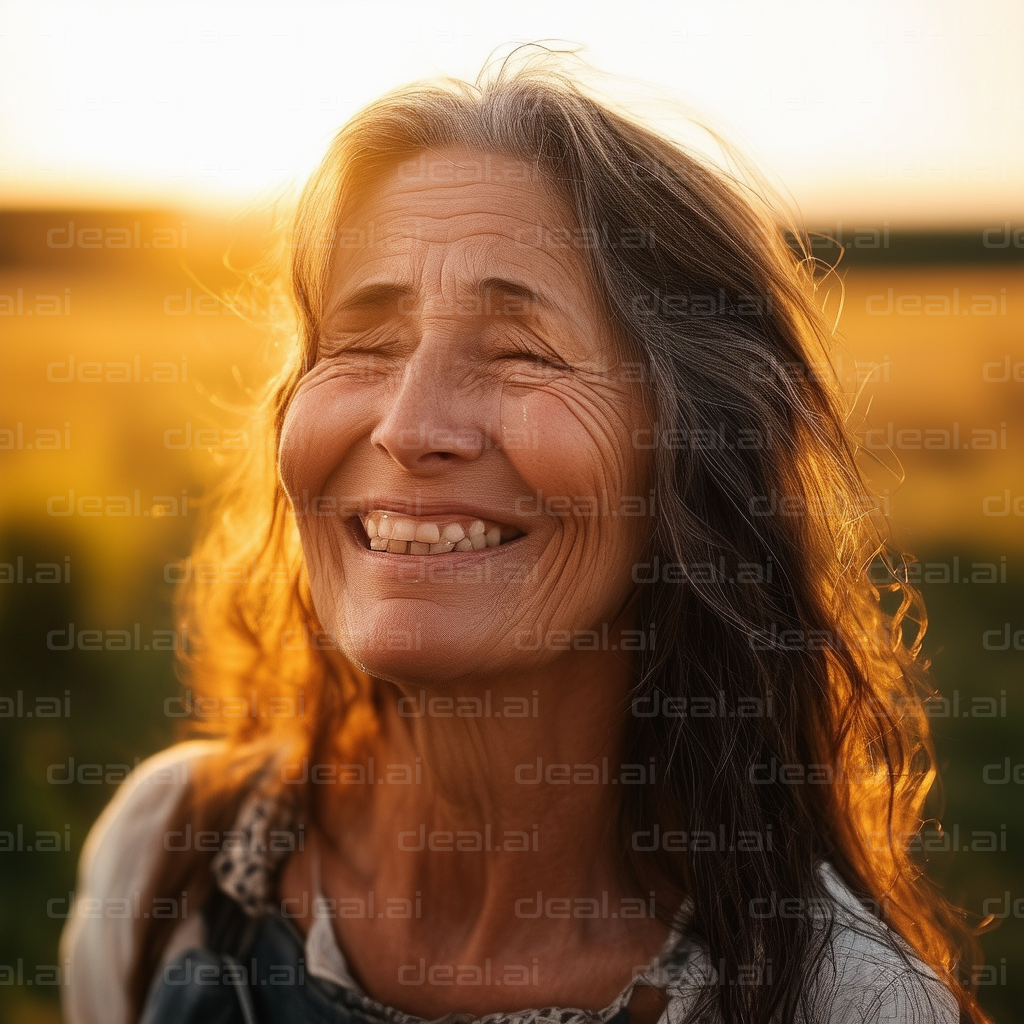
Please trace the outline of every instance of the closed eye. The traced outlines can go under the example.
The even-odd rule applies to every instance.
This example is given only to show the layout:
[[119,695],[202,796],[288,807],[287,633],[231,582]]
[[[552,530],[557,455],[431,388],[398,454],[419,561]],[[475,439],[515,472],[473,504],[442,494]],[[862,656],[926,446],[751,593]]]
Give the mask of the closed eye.
[[394,357],[400,344],[399,339],[386,335],[384,331],[362,332],[336,331],[338,332],[322,333],[319,340],[318,357],[322,359],[331,358],[360,357],[374,356],[383,359]]
[[526,350],[503,353],[496,358],[502,361],[528,363],[549,370],[561,372],[571,372],[572,367],[560,361],[547,358],[538,353]]
[[573,368],[564,362],[547,342],[530,332],[506,332],[503,337],[494,339],[494,358],[501,361],[531,363],[538,367],[569,373]]
[[381,355],[384,348],[378,346],[343,345],[327,343],[320,346],[319,354],[325,358],[356,355]]

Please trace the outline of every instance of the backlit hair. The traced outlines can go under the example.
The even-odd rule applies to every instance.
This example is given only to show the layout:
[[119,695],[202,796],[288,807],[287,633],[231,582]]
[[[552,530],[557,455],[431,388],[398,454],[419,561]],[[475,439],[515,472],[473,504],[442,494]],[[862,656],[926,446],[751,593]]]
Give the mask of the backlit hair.
[[[286,748],[317,763],[371,742],[376,726],[373,682],[339,654],[316,620],[295,522],[275,466],[283,419],[301,378],[315,363],[339,224],[379,177],[406,161],[456,146],[518,159],[564,200],[580,228],[581,250],[631,360],[639,364],[650,419],[657,515],[649,551],[635,576],[641,623],[654,623],[657,647],[639,653],[634,688],[622,713],[628,762],[660,765],[656,785],[628,787],[618,828],[625,872],[639,893],[657,889],[659,914],[668,919],[684,896],[693,900],[691,930],[723,975],[704,992],[696,1015],[717,1008],[725,1021],[790,1021],[799,1013],[826,938],[812,916],[755,916],[750,909],[768,894],[812,906],[828,902],[815,864],[827,859],[855,894],[910,943],[950,986],[969,1021],[986,1019],[954,971],[960,956],[973,948],[960,914],[933,891],[905,841],[922,826],[924,800],[935,779],[934,752],[920,702],[932,693],[919,650],[926,622],[918,593],[894,576],[881,588],[868,577],[872,562],[890,564],[880,512],[858,470],[847,401],[827,367],[833,332],[815,301],[814,263],[793,240],[778,203],[579,86],[571,61],[532,51],[507,62],[478,86],[446,79],[402,88],[369,105],[341,128],[301,197],[287,243],[297,328],[285,367],[264,402],[268,439],[223,494],[192,557],[195,563],[248,566],[239,579],[191,579],[179,594],[192,645],[182,664],[191,692],[224,699],[250,695],[294,709],[301,690],[303,713],[217,718],[227,751],[196,776],[180,814],[197,828],[228,828],[246,779],[269,750]],[[728,842],[705,852],[636,851],[635,833],[650,835],[659,830],[762,837],[743,851]],[[168,856],[153,893],[209,887],[209,853]],[[146,921],[132,991],[140,1006],[168,932]],[[758,985],[729,984],[742,967],[772,960],[771,980]],[[689,707],[748,709],[742,713],[672,714],[684,697]],[[302,806],[315,820],[319,808],[309,791]]]

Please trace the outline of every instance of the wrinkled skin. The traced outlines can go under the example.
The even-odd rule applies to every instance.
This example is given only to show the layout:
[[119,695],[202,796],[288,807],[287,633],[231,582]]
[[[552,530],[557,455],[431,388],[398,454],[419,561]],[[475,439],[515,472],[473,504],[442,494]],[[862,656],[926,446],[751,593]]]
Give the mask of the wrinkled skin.
[[[287,417],[281,473],[292,496],[325,495],[363,512],[377,495],[385,507],[414,512],[429,505],[472,511],[521,530],[525,536],[481,564],[446,568],[455,556],[425,560],[364,555],[337,515],[299,518],[317,612],[347,654],[377,676],[400,683],[451,686],[464,679],[476,686],[555,660],[558,640],[534,653],[523,649],[555,631],[593,630],[613,621],[627,594],[631,570],[649,529],[648,480],[630,435],[645,423],[637,385],[623,367],[578,246],[573,247],[569,214],[554,197],[530,182],[422,181],[404,167],[390,176],[352,218],[376,243],[339,249],[317,365],[304,378]],[[351,305],[352,296],[374,283],[403,286],[409,294]],[[485,285],[491,277],[521,284],[543,298],[537,302]],[[392,650],[408,638],[413,651]]]
[[[302,381],[286,417],[280,472],[295,505],[318,617],[346,654],[379,681],[381,729],[374,753],[378,766],[419,765],[423,776],[412,785],[345,786],[321,791],[333,812],[329,833],[289,857],[279,895],[300,902],[312,885],[312,847],[321,849],[324,892],[331,898],[422,899],[418,918],[336,919],[331,922],[354,977],[376,998],[429,1019],[453,1011],[480,1014],[535,1006],[605,1007],[660,946],[668,932],[657,920],[554,914],[530,920],[515,910],[523,898],[620,900],[639,897],[625,877],[614,824],[624,786],[521,781],[520,769],[545,765],[619,765],[633,668],[623,630],[644,629],[631,612],[632,570],[652,530],[649,453],[632,445],[633,432],[648,426],[635,373],[625,366],[566,209],[545,187],[521,178],[522,165],[491,155],[489,181],[473,176],[484,155],[452,150],[392,171],[347,219],[343,238],[370,240],[337,251],[317,363]],[[502,524],[509,542],[487,550],[422,557],[371,551],[356,515],[376,507],[414,514],[465,513]],[[428,835],[536,835],[528,851],[409,848],[421,826]],[[487,963],[529,965],[526,987],[482,986],[472,978]],[[518,715],[462,716],[443,703],[485,697],[496,712],[517,700]],[[443,981],[409,986],[421,959]],[[438,711],[412,717],[401,710],[424,707]],[[414,166],[437,168],[437,174],[408,173]]]

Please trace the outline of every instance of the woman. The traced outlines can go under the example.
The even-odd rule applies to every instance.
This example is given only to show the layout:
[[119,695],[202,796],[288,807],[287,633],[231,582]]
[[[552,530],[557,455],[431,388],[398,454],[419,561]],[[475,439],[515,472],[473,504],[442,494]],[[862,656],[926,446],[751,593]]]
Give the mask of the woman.
[[[910,626],[918,597],[893,578],[898,600],[884,608],[866,570],[884,552],[876,509],[858,475],[839,388],[822,370],[830,332],[813,300],[813,281],[772,210],[731,179],[634,120],[597,101],[549,61],[523,61],[480,88],[445,81],[402,89],[369,106],[342,129],[302,195],[291,236],[291,289],[299,325],[292,360],[267,399],[276,463],[248,467],[194,558],[216,566],[182,595],[189,622],[188,694],[195,718],[218,736],[175,746],[143,765],[96,824],[84,855],[76,911],[63,940],[74,978],[65,1009],[72,1021],[488,1020],[808,1022],[985,1020],[953,969],[970,941],[955,912],[929,888],[900,838],[916,830],[934,773],[926,720],[908,712],[928,689]],[[135,914],[97,913],[134,899]]]

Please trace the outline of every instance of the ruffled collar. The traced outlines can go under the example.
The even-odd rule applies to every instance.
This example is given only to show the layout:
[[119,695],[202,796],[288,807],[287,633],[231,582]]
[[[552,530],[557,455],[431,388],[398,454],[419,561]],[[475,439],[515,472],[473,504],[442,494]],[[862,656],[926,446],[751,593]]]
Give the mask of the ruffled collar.
[[[212,867],[217,886],[253,918],[279,913],[271,900],[276,873],[291,850],[273,841],[275,831],[293,834],[294,804],[281,800],[270,784],[271,776],[265,772],[242,803],[228,839],[213,860]],[[695,965],[695,948],[681,924],[690,917],[691,905],[687,900],[659,954],[629,982],[609,1005],[599,1011],[553,1007],[494,1013],[478,1018],[465,1014],[451,1014],[439,1019],[454,1024],[477,1020],[485,1024],[604,1024],[624,1011],[639,984],[651,985],[675,994],[694,989],[694,979],[687,980]],[[364,993],[351,975],[328,917],[315,914],[304,943],[307,973],[339,988],[346,994],[345,1002],[357,1004],[368,1016],[394,1024],[424,1024],[422,1019],[381,1003]],[[322,896],[319,874],[319,857],[313,848],[315,897]]]

